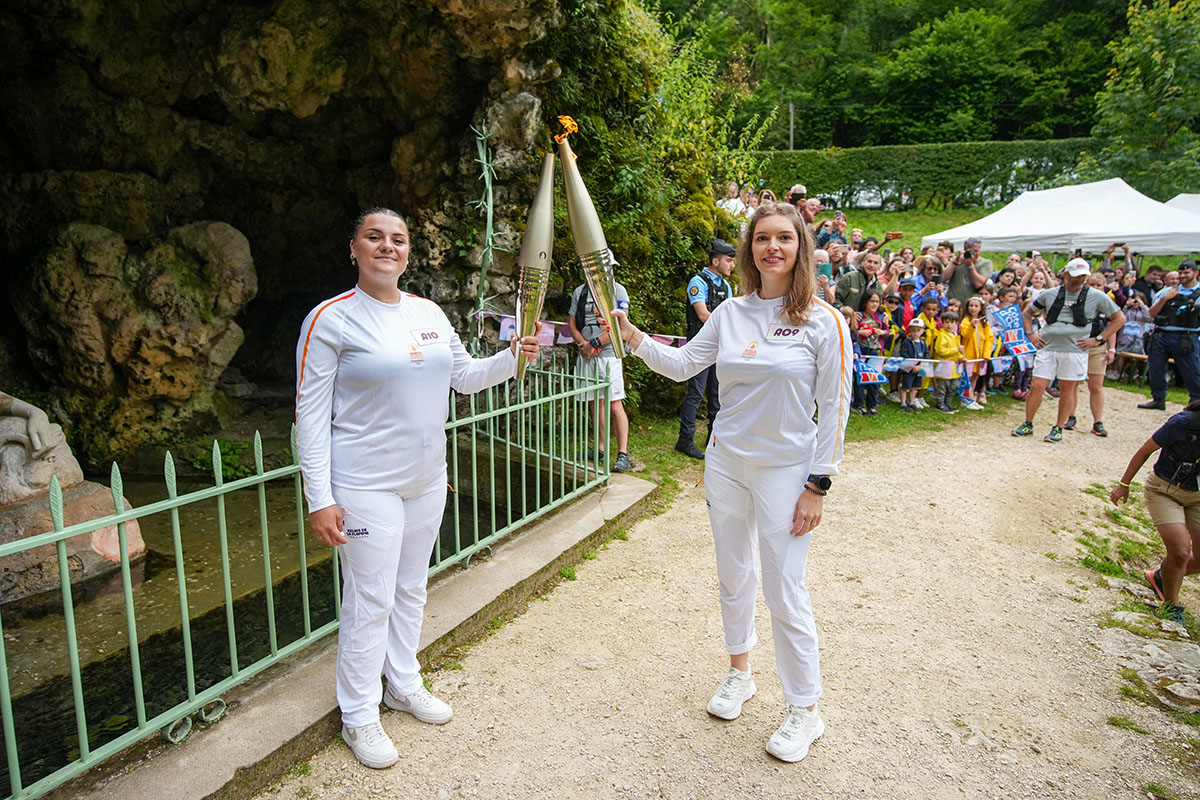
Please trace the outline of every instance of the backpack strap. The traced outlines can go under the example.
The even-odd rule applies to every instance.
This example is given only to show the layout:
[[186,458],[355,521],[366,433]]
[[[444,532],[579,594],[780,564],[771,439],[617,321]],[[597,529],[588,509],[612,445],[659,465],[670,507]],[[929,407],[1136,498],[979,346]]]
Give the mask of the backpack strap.
[[582,333],[585,326],[586,310],[586,305],[590,298],[590,294],[588,285],[585,281],[582,285],[582,290],[578,300],[574,318],[578,329]]

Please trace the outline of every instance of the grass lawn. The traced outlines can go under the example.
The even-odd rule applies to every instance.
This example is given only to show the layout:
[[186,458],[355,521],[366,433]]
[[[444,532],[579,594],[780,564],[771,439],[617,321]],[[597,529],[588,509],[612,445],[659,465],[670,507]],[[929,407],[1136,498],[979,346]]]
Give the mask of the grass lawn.
[[[1137,402],[1151,398],[1151,392],[1148,383],[1143,383],[1141,386],[1114,380],[1105,380],[1105,387],[1121,390],[1138,396]],[[1186,405],[1189,401],[1189,396],[1186,387],[1176,386],[1173,381],[1168,388],[1166,401]]]

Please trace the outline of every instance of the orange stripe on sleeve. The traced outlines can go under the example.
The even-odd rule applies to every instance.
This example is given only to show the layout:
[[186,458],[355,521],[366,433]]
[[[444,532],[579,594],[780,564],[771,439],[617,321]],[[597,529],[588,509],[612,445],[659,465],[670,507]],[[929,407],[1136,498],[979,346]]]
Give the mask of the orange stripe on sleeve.
[[[843,386],[846,373],[844,330],[844,319],[839,311],[826,302],[814,297],[815,301],[834,315],[839,336],[840,382]],[[835,454],[841,451],[843,445],[844,431],[845,427],[842,422],[845,406],[845,390],[839,392],[839,421],[837,439],[835,443]]]
[[304,377],[304,369],[306,362],[310,339],[314,328],[319,318],[323,312],[333,304],[350,298],[354,296],[355,291],[351,291],[346,295],[334,299],[329,301],[319,308],[310,325],[305,338],[305,342],[302,354],[300,372],[298,379],[296,400],[298,405],[300,398],[300,389],[302,388]]

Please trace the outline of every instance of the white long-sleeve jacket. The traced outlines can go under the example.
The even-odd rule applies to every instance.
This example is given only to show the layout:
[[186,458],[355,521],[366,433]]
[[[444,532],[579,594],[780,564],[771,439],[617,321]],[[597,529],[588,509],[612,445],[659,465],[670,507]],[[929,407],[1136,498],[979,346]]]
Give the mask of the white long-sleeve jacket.
[[320,304],[305,318],[297,348],[297,385],[296,418],[299,454],[310,513],[334,504],[332,485],[355,489],[384,489],[420,493],[443,480],[447,447],[444,426],[449,414],[449,388],[470,394],[514,376],[516,358],[509,349],[483,360],[470,357],[441,308],[431,301],[406,293],[396,305],[380,302],[357,288]]
[[724,301],[712,314],[697,336],[679,349],[645,338],[634,352],[653,370],[677,381],[686,380],[715,362],[721,407],[714,424],[714,436],[723,449],[756,464],[785,466],[808,463],[813,474],[835,475],[843,453],[844,433],[849,413],[853,363],[852,341],[844,318],[829,304],[814,298],[807,322],[796,326],[782,320],[782,300],[764,300],[753,294]]

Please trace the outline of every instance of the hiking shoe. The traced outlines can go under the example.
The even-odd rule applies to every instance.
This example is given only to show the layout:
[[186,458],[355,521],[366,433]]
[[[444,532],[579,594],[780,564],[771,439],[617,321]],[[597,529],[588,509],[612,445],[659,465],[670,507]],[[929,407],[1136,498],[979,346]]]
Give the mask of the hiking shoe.
[[402,695],[394,692],[389,685],[384,692],[384,703],[389,708],[411,714],[419,720],[431,724],[444,724],[450,721],[453,715],[451,707],[446,703],[433,695],[422,686],[410,694]]
[[952,407],[948,404],[943,401],[936,406],[937,410],[944,413],[951,414],[957,413],[957,410]]
[[742,672],[731,666],[726,677],[712,697],[707,707],[708,713],[721,719],[732,720],[737,718],[741,714],[743,703],[756,693],[756,686],[750,672]]
[[1166,405],[1164,400],[1159,400],[1151,399],[1151,400],[1138,404],[1137,408],[1141,409],[1158,410],[1166,410]]
[[1095,421],[1090,432],[1100,437],[1107,437],[1108,433],[1105,427],[1101,421]]
[[1011,431],[1013,436],[1031,436],[1034,431],[1033,424],[1029,421],[1024,421],[1016,428]]
[[1165,618],[1181,625],[1185,625],[1185,619],[1184,614],[1185,610],[1183,606],[1179,605],[1168,606],[1164,611]]
[[675,450],[691,458],[701,460],[705,458],[704,454],[696,445],[693,440],[687,439],[680,439],[675,446]]
[[372,769],[383,769],[391,766],[398,761],[398,753],[391,739],[383,730],[378,721],[367,725],[351,728],[343,725],[342,737],[360,763]]
[[1052,426],[1048,434],[1044,437],[1044,441],[1052,443],[1058,443],[1062,441],[1062,436],[1063,430],[1058,426]]
[[1151,586],[1160,602],[1166,602],[1161,575],[1161,569],[1149,570],[1144,571],[1145,578]]
[[1064,430],[1070,431],[1075,429],[1077,424],[1076,416],[1070,415],[1067,420],[1063,427]]
[[[631,470],[631,463],[628,456],[625,452],[619,452],[617,457],[611,469],[612,472],[617,473],[624,473]],[[703,458],[703,454],[701,454],[701,458]]]
[[915,405],[905,404],[901,407],[903,412],[908,413],[916,413],[918,410]]
[[823,721],[815,707],[811,712],[801,706],[789,704],[787,718],[767,743],[766,749],[769,754],[785,762],[796,762],[805,758],[809,751],[810,745],[822,736],[824,729]]

